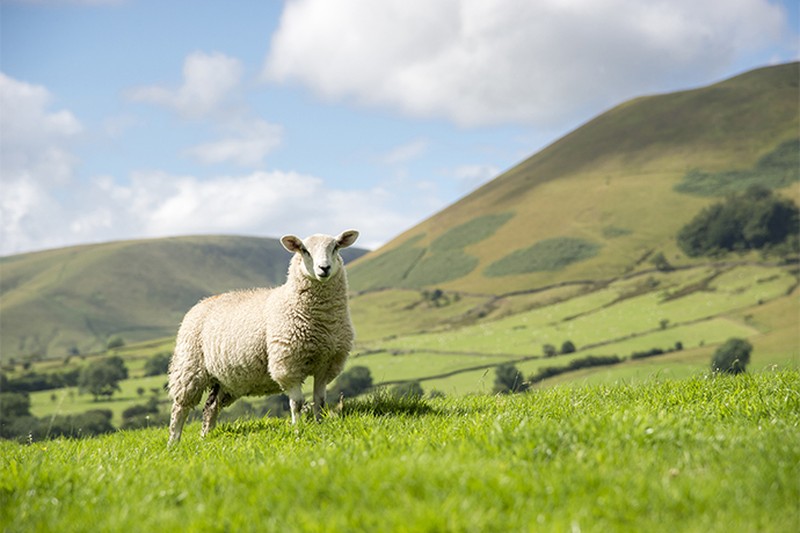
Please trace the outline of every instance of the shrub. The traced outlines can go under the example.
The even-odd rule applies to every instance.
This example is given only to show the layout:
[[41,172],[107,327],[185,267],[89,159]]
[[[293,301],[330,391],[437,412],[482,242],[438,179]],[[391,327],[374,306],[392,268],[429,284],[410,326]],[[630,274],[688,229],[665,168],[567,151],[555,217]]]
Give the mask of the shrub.
[[544,357],[552,357],[556,356],[558,352],[555,346],[551,344],[544,344],[543,347],[543,353]]
[[373,385],[373,380],[369,368],[362,366],[354,366],[342,373],[336,380],[329,393],[332,398],[338,398],[342,393],[347,397],[355,397],[369,390]]
[[108,350],[111,350],[123,347],[125,343],[121,336],[116,335],[112,337],[108,340],[107,347]]
[[561,354],[568,354],[573,353],[576,351],[576,347],[572,341],[568,340],[562,344],[561,349]]
[[591,355],[586,357],[572,360],[568,365],[559,367],[541,367],[536,374],[532,375],[529,379],[529,383],[538,383],[545,379],[573,371],[590,367],[612,365],[620,363],[623,359],[615,355],[609,356],[593,356]]
[[731,338],[718,348],[712,357],[711,368],[713,372],[718,373],[738,374],[746,371],[746,366],[749,362],[753,347],[748,341],[738,338]]
[[528,386],[521,372],[512,364],[503,364],[496,367],[495,374],[495,378],[493,392],[502,394],[522,392],[527,390]]
[[639,359],[651,357],[663,354],[665,353],[663,349],[658,348],[654,348],[646,351],[637,352],[633,352],[630,357],[632,359]]
[[392,395],[398,398],[422,398],[424,395],[424,391],[419,381],[412,381],[396,385],[391,390]]
[[648,261],[656,267],[656,269],[662,272],[668,272],[674,270],[674,268],[669,262],[663,253],[664,252],[658,252]]

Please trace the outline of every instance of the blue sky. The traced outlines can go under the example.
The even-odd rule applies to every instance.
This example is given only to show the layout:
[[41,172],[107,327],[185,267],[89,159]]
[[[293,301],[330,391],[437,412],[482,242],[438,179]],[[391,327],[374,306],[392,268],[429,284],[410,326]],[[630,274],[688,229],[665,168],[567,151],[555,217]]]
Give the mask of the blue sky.
[[0,215],[0,255],[89,242],[193,234],[240,234],[275,237],[285,234],[337,233],[350,227],[362,230],[361,246],[377,247],[601,112],[632,97],[705,85],[755,67],[798,60],[798,2],[758,0],[437,0],[314,0],[274,1],[0,0]]

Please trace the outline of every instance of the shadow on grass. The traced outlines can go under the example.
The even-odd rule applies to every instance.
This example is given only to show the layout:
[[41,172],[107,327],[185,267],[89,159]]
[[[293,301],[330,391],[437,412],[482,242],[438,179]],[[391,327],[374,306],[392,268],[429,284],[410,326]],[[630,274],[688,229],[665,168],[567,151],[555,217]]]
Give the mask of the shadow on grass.
[[438,410],[433,407],[422,397],[410,395],[402,396],[396,396],[384,390],[380,390],[363,398],[345,399],[337,408],[342,416],[358,414],[376,416],[415,416],[439,414]]
[[[327,419],[344,418],[351,416],[371,416],[375,417],[398,416],[426,416],[442,414],[440,410],[433,407],[423,397],[407,396],[396,396],[386,391],[382,390],[363,397],[353,398],[346,398],[338,403],[332,405],[324,412],[322,424],[326,423]],[[288,418],[279,418],[266,416],[259,418],[243,418],[229,422],[222,423],[210,434],[211,438],[234,435],[242,435],[270,431],[280,431],[293,432],[314,423],[308,404],[304,410],[304,419],[300,425],[292,426]]]

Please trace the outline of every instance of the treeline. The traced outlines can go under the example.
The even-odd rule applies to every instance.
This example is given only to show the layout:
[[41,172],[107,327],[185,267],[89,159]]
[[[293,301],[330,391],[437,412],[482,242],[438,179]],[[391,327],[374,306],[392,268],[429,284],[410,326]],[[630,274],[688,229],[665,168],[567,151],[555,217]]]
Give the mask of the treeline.
[[34,371],[30,371],[18,377],[10,378],[4,373],[0,373],[0,391],[26,393],[77,386],[81,370],[80,367],[66,371],[45,373],[38,373]]
[[37,418],[30,413],[30,399],[28,394],[24,392],[1,392],[0,397],[0,437],[7,439],[14,439],[24,442],[38,441],[53,438],[65,437],[78,438],[103,434],[112,432],[116,430],[112,423],[112,411],[103,409],[97,409],[74,415],[56,415],[51,417]]
[[716,203],[704,209],[679,232],[677,239],[679,245],[686,254],[692,257],[718,255],[722,253],[734,251],[763,250],[784,256],[800,252],[800,237],[797,232],[800,225],[800,210],[791,200],[778,196],[766,187],[755,185],[747,189],[744,193],[731,195],[725,201]]
[[[679,351],[683,349],[683,344],[679,341],[671,348],[666,349],[658,348],[653,348],[649,350],[632,352],[628,358],[615,355],[589,355],[585,357],[573,359],[565,365],[557,366],[547,366],[538,369],[536,373],[531,375],[527,378],[512,364],[499,365],[495,370],[496,374],[493,391],[497,393],[514,393],[527,391],[530,386],[556,376],[587,368],[619,364],[627,359],[640,359]],[[551,352],[545,349],[545,357],[552,357]],[[570,341],[571,349],[570,354],[576,350]]]
[[[98,396],[105,395],[110,391],[118,390],[113,383],[128,378],[128,371],[123,359],[118,356],[112,356],[93,361],[83,366],[66,370],[43,373],[29,370],[17,377],[9,377],[6,373],[0,372],[0,391],[7,392],[24,392],[29,393],[71,387],[81,387],[87,392],[98,391]],[[168,370],[170,354],[165,352],[152,356],[144,363],[144,377],[166,374]],[[101,385],[91,386],[95,384],[106,384],[105,388]]]

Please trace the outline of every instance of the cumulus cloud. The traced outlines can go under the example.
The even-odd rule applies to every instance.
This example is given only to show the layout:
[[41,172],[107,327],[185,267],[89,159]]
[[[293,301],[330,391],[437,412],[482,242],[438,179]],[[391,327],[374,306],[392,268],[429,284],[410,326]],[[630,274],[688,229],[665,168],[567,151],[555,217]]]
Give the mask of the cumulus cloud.
[[186,57],[183,67],[183,81],[180,87],[172,89],[157,85],[134,88],[128,92],[128,98],[134,101],[148,103],[165,107],[175,112],[184,118],[210,125],[219,138],[215,140],[196,145],[185,150],[185,154],[204,164],[232,163],[244,167],[258,167],[262,165],[266,156],[282,143],[283,127],[251,116],[251,112],[239,101],[244,67],[238,59],[219,53],[194,52]]
[[583,118],[586,113],[642,93],[669,86],[673,89],[707,81],[710,74],[722,72],[742,54],[781,41],[788,27],[783,9],[767,0],[611,0],[599,3],[593,0],[496,0],[442,0],[434,3],[421,0],[297,0],[287,3],[265,62],[264,77],[270,81],[300,83],[331,99],[391,107],[413,116],[446,118],[462,125],[483,125],[510,122],[548,124],[566,118]]
[[72,223],[72,230],[98,232],[104,228],[113,228],[117,235],[128,230],[132,235],[155,237],[173,235],[207,233],[234,233],[273,236],[289,233],[305,235],[321,232],[333,233],[351,227],[362,229],[364,238],[360,245],[376,247],[392,237],[397,230],[413,224],[421,214],[411,209],[396,209],[391,205],[392,197],[380,187],[352,191],[330,188],[318,177],[292,172],[273,171],[268,172],[259,171],[237,176],[223,176],[202,180],[192,176],[171,175],[163,172],[135,172],[125,184],[107,177],[96,180],[91,196],[95,197],[96,209],[88,209]]
[[145,86],[132,89],[128,94],[131,100],[164,106],[173,110],[187,118],[204,118],[218,111],[231,97],[240,84],[243,72],[242,63],[237,59],[218,52],[213,53],[195,52],[186,57],[183,67],[183,81],[180,87],[172,89],[157,85]]
[[45,87],[20,81],[0,73],[0,107],[2,114],[0,125],[0,161],[2,178],[0,200],[0,240],[4,251],[13,251],[30,247],[35,243],[50,242],[52,233],[59,228],[52,222],[59,217],[62,208],[52,197],[52,188],[69,186],[77,159],[71,152],[69,144],[82,130],[82,125],[72,113],[66,110],[50,110],[54,98]]
[[262,164],[266,155],[281,145],[283,133],[283,129],[280,125],[272,124],[260,119],[236,120],[232,121],[224,127],[227,136],[219,140],[201,144],[188,149],[186,153],[202,163],[207,164],[230,162],[246,167],[256,167]]
[[321,178],[296,172],[258,171],[239,175],[219,176],[203,179],[190,175],[177,175],[159,171],[133,172],[125,181],[109,176],[98,176],[90,184],[77,185],[74,204],[67,209],[54,193],[30,182],[21,182],[3,188],[3,238],[0,244],[0,254],[5,255],[48,247],[131,238],[160,237],[190,234],[239,234],[276,237],[289,232],[304,236],[320,232],[334,233],[351,227],[362,230],[359,246],[376,248],[427,214],[430,206],[408,201],[398,203],[397,196],[378,186],[368,189],[347,190],[328,186]]

